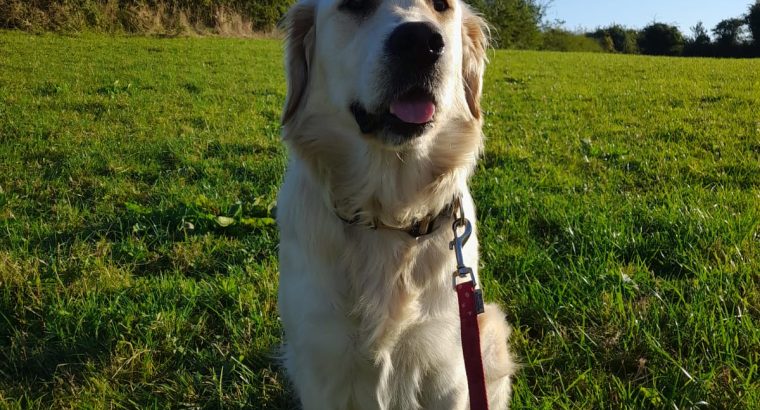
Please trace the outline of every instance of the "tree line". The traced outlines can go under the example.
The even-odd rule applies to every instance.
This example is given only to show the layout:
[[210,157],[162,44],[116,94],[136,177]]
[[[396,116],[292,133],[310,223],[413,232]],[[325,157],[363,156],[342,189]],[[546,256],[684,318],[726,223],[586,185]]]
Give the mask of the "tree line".
[[638,53],[652,55],[719,57],[728,57],[739,58],[760,57],[760,0],[749,6],[745,15],[722,20],[709,31],[701,21],[691,28],[691,35],[685,35],[676,26],[658,22],[652,23],[640,30],[627,29],[619,25],[613,25],[599,29],[587,35],[597,40],[605,51],[632,54]]
[[760,0],[756,0],[743,15],[723,20],[709,31],[702,22],[691,28],[690,36],[682,33],[678,27],[669,24],[654,22],[639,30],[614,24],[588,32],[575,32],[564,29],[562,21],[547,23],[544,19],[551,0],[542,3],[538,0],[471,0],[472,4],[481,11],[494,28],[494,39],[497,47],[568,51],[589,51],[636,54],[681,56],[724,57],[760,57]]
[[[34,31],[53,31],[66,32],[88,30],[135,33],[173,32],[183,25],[187,28],[210,29],[218,28],[232,15],[244,22],[253,31],[265,32],[274,30],[278,22],[291,5],[298,0],[0,0],[0,28]],[[496,43],[505,48],[535,48],[541,39],[540,25],[546,7],[537,0],[466,0],[482,13],[493,24]]]
[[[618,53],[686,56],[731,57],[760,57],[760,0],[749,6],[745,15],[723,20],[710,30],[701,23],[691,28],[691,35],[685,35],[675,26],[663,23],[653,23],[640,30],[627,28],[615,24],[584,33],[570,31],[562,27],[563,22],[546,23],[545,17],[552,0],[467,0],[475,9],[480,11],[493,27],[492,34],[494,47],[506,48],[571,51],[611,52]],[[70,31],[91,30],[113,32],[177,34],[189,31],[218,33],[235,35],[274,30],[281,17],[296,0],[0,0],[0,27],[33,31]]]

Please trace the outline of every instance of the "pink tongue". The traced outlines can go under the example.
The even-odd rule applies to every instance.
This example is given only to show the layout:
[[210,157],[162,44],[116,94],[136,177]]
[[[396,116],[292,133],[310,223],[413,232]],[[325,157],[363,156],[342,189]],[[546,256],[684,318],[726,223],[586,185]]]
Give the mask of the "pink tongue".
[[435,106],[430,100],[413,100],[409,101],[396,101],[391,104],[390,108],[390,112],[404,122],[415,124],[424,124],[431,121],[435,113]]

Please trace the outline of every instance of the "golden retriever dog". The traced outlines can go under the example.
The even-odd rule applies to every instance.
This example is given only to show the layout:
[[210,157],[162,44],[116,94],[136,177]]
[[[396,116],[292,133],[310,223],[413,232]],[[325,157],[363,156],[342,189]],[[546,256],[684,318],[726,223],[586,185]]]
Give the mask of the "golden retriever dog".
[[[451,282],[458,264],[448,244],[453,240],[454,206],[475,224],[475,208],[467,185],[482,147],[481,83],[486,61],[486,23],[460,0],[301,0],[287,14],[281,26],[286,34],[287,97],[283,113],[283,138],[291,155],[278,200],[280,277],[278,306],[284,330],[283,364],[304,409],[469,409],[468,387],[463,358],[457,297]],[[507,345],[510,330],[499,307],[489,304],[478,318],[488,400],[492,409],[508,408],[514,367]],[[474,233],[463,249],[464,259],[477,275],[478,244]]]

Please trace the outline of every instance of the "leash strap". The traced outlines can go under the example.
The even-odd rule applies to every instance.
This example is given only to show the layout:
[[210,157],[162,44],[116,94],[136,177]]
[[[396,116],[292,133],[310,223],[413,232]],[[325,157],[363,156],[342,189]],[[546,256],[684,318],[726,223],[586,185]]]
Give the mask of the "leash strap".
[[[463,248],[473,231],[471,222],[466,219],[461,203],[461,197],[454,200],[459,215],[452,225],[454,240],[450,242],[449,247],[456,252],[457,269],[453,275],[453,284],[457,294],[459,310],[462,347],[470,400],[470,410],[488,410],[488,402],[481,350],[478,315],[484,312],[484,305],[482,291],[476,286],[476,277],[474,271],[465,264]],[[460,229],[464,229],[460,236]]]
[[475,289],[475,284],[472,280],[455,285],[458,298],[461,332],[461,339],[466,372],[470,399],[470,410],[488,410],[488,404],[484,373],[482,360],[478,319],[478,314],[482,307],[483,301],[481,291]]

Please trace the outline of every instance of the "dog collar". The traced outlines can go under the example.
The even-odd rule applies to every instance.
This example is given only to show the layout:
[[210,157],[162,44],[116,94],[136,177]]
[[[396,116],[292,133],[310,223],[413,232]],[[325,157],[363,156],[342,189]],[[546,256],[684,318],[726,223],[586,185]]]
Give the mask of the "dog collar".
[[375,218],[369,223],[361,223],[360,211],[356,212],[351,220],[340,215],[335,207],[333,210],[334,214],[347,225],[352,226],[362,226],[374,230],[382,229],[383,230],[389,230],[405,232],[415,239],[431,234],[443,225],[443,221],[451,220],[461,207],[461,196],[455,196],[453,200],[445,206],[441,212],[435,215],[429,214],[422,218],[413,220],[410,225],[402,227],[393,226],[385,224]]

